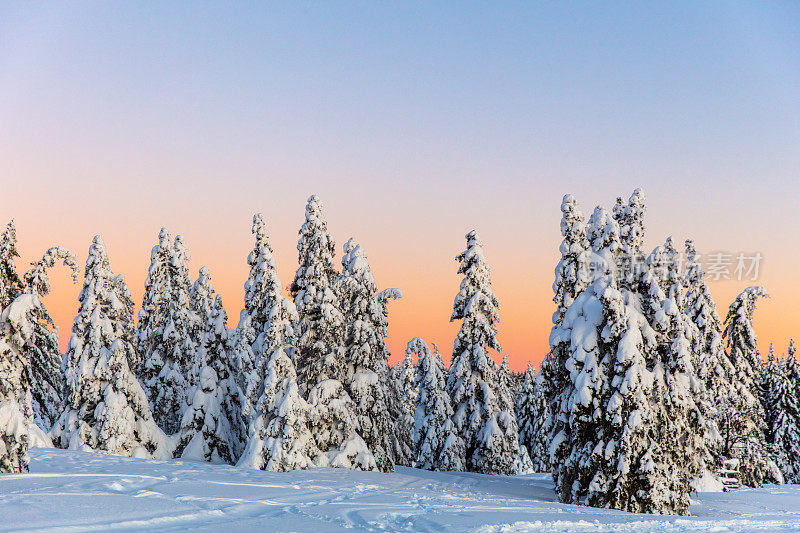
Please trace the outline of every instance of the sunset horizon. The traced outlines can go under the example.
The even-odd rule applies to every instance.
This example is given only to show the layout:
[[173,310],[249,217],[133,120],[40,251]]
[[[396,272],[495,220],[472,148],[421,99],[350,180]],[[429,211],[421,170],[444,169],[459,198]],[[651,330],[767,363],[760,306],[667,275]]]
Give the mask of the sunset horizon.
[[290,2],[11,0],[0,3],[0,508],[8,511],[0,530],[241,531],[597,531],[800,530],[800,205],[800,1],[725,2],[364,1]]
[[[405,283],[392,283],[391,266],[391,250],[380,249],[382,257],[371,252],[372,245],[358,240],[358,234],[340,236],[336,229],[342,223],[329,215],[328,221],[337,244],[338,262],[344,242],[351,237],[364,246],[380,288],[398,287],[405,295],[389,305],[389,335],[387,339],[393,365],[403,358],[408,340],[416,336],[437,344],[445,360],[449,360],[458,324],[450,321],[452,301],[458,290],[459,279],[455,257],[465,247],[464,234],[475,228],[481,234],[492,271],[493,284],[500,303],[499,339],[504,352],[494,354],[498,364],[503,354],[507,354],[513,371],[524,371],[529,362],[536,369],[549,351],[548,337],[552,326],[551,316],[555,308],[552,302],[552,281],[543,278],[534,285],[520,276],[523,292],[514,292],[515,281],[497,267],[508,263],[494,261],[496,245],[477,228],[464,227],[462,232],[454,234],[448,250],[429,250],[424,261],[404,263],[406,269],[422,269],[428,264],[436,269],[437,279],[420,280],[409,279],[404,272],[393,273],[395,278],[405,279]],[[696,241],[701,257],[706,262],[710,253],[723,253],[728,257],[724,262],[727,272],[709,280],[720,316],[724,320],[728,305],[746,286],[763,285],[771,297],[759,302],[755,320],[762,356],[766,357],[769,345],[774,343],[776,355],[783,356],[796,328],[793,313],[778,309],[776,303],[786,298],[763,281],[771,265],[768,257],[753,261],[760,251],[746,248],[725,251]],[[242,213],[240,232],[229,228],[226,242],[212,242],[205,246],[223,246],[227,253],[224,259],[207,249],[200,248],[207,255],[198,257],[193,251],[192,231],[176,231],[166,226],[174,236],[183,235],[189,247],[192,277],[196,278],[199,269],[204,266],[210,268],[212,281],[228,312],[229,326],[235,328],[239,319],[248,267],[245,259],[252,248],[251,215]],[[55,242],[40,241],[40,252],[32,252],[27,242],[28,230],[16,222],[22,256],[18,266],[21,273],[50,246],[61,244],[75,253],[81,266],[81,275],[74,285],[66,268],[58,265],[52,278],[53,292],[43,299],[58,326],[61,350],[66,350],[81,288],[84,257],[94,235],[87,234],[84,248],[62,244],[80,242],[72,235]],[[138,312],[140,308],[151,248],[156,244],[160,226],[155,223],[149,248],[146,234],[137,240],[138,257],[123,255],[122,261],[116,260],[117,237],[106,237],[102,231],[95,233],[104,237],[114,273],[124,275]],[[270,221],[269,211],[262,210],[267,223],[285,296],[291,297],[288,289],[297,267],[296,241],[291,243],[292,228],[275,227]],[[560,200],[552,208],[553,225],[548,230],[553,252],[548,258],[536,257],[538,270],[553,270],[558,260]],[[692,236],[667,235],[659,240],[646,230],[645,241],[651,249],[662,244],[667,237],[672,236],[682,251],[684,239]],[[737,279],[737,256],[744,254],[745,268],[756,267],[757,278]],[[525,309],[524,302],[535,295],[543,302],[537,309]],[[305,200],[299,200],[295,227],[300,227]],[[584,205],[577,196],[587,220],[594,206]],[[323,196],[325,211],[334,213],[343,211],[327,205]],[[611,198],[602,206],[610,209],[615,199]],[[656,215],[648,211],[645,218],[646,229],[648,220]],[[450,284],[438,286],[438,279],[448,280]],[[425,316],[418,316],[419,309],[429,310]],[[538,317],[535,321],[527,322],[529,316]],[[619,195],[627,199],[630,191]]]

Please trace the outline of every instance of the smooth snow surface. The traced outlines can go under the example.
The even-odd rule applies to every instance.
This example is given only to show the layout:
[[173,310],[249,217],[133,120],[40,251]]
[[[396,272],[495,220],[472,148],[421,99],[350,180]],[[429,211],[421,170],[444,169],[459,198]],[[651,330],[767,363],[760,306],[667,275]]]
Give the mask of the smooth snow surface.
[[30,474],[0,475],[0,531],[35,530],[76,531],[109,530],[168,530],[243,531],[248,530],[329,532],[342,530],[471,531],[493,532],[516,531],[800,531],[800,486],[770,486],[760,489],[743,489],[730,493],[704,493],[692,499],[691,518],[638,515],[556,503],[549,474],[509,477],[459,473],[431,472],[401,467],[391,474],[333,469],[275,473],[180,460],[168,461],[141,460],[75,451],[47,449],[30,449]]

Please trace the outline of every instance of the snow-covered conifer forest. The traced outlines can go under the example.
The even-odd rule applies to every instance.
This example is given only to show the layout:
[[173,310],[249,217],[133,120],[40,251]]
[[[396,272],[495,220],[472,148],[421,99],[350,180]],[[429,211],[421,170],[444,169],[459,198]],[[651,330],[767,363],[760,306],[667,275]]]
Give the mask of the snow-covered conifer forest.
[[[498,499],[512,485],[514,501],[526,498],[524,484],[501,485],[491,479],[530,480],[532,501],[551,490],[552,505],[571,504],[638,513],[692,515],[697,494],[766,485],[800,483],[800,373],[794,341],[784,350],[771,346],[764,357],[753,328],[758,300],[769,296],[763,287],[745,287],[729,306],[717,308],[693,242],[660,235],[656,249],[644,249],[646,198],[640,189],[610,207],[597,206],[587,218],[573,195],[562,198],[560,230],[563,237],[553,285],[553,312],[550,349],[539,366],[518,375],[510,371],[498,339],[501,305],[493,291],[490,262],[477,230],[468,231],[453,266],[460,277],[450,318],[460,326],[451,353],[419,337],[409,340],[403,359],[390,367],[387,337],[392,300],[402,298],[401,289],[378,287],[365,249],[352,238],[339,247],[329,229],[321,199],[311,195],[299,233],[297,271],[284,290],[273,253],[265,216],[254,215],[244,301],[234,329],[206,266],[194,278],[189,267],[189,244],[165,228],[156,237],[140,307],[132,299],[124,276],[114,270],[101,235],[91,241],[67,351],[61,354],[52,319],[41,298],[51,291],[48,269],[63,262],[80,282],[78,259],[70,251],[55,245],[23,272],[13,220],[0,235],[0,482],[7,488],[27,481],[34,467],[68,472],[58,459],[92,471],[98,463],[79,452],[92,452],[120,471],[145,470],[148,458],[163,477],[173,459],[230,465],[254,487],[260,479],[254,470],[269,470],[269,485],[285,478],[287,487],[348,470],[365,471],[363,480],[402,492],[397,480],[415,477],[445,486],[454,471]],[[191,471],[199,484],[218,475],[205,467]],[[434,522],[392,523],[388,528],[433,528]],[[145,459],[135,467],[107,455]],[[349,472],[340,482],[362,487]]]

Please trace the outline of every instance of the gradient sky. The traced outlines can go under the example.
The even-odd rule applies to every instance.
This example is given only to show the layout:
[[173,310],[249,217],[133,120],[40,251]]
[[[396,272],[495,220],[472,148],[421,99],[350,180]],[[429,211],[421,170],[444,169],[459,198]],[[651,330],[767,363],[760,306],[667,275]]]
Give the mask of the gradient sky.
[[[83,264],[93,235],[104,235],[114,271],[125,274],[136,302],[140,304],[150,251],[161,225],[184,235],[191,250],[193,271],[206,264],[233,319],[242,305],[252,213],[262,211],[267,219],[283,284],[291,282],[297,262],[296,241],[308,195],[320,194],[338,249],[351,235],[365,246],[380,287],[401,287],[406,297],[390,305],[390,349],[396,362],[410,337],[421,336],[449,355],[457,326],[448,322],[459,279],[453,258],[465,246],[464,234],[474,227],[481,233],[501,307],[500,340],[515,370],[543,359],[550,327],[553,269],[558,258],[560,198],[574,192],[588,217],[595,204],[611,205],[616,197],[641,186],[648,197],[646,244],[652,248],[667,236],[696,238],[699,251],[762,252],[761,278],[773,298],[761,303],[756,318],[762,352],[773,340],[781,353],[791,336],[800,337],[800,4],[794,2],[544,3],[381,2],[245,3],[157,2],[0,2],[0,219],[16,218],[24,265],[54,243],[73,249]],[[54,293],[45,300],[67,340],[79,293],[62,267],[54,270]],[[712,284],[723,317],[732,298],[750,282],[731,280]]]

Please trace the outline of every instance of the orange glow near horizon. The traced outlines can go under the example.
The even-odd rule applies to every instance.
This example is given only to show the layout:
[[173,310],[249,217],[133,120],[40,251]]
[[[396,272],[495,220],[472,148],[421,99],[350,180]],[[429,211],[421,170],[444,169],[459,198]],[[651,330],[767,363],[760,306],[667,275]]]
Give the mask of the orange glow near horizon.
[[[433,250],[428,242],[408,250],[410,257],[389,246],[367,248],[374,273],[381,289],[391,286],[403,289],[404,298],[390,303],[388,344],[393,364],[402,359],[407,341],[416,335],[438,346],[445,360],[449,359],[459,322],[449,323],[453,300],[460,282],[454,257],[462,248],[464,239],[454,238],[450,250]],[[493,268],[493,287],[500,301],[499,339],[513,370],[522,371],[528,363],[537,366],[549,349],[548,338],[553,307],[551,287],[552,271],[557,260],[555,251],[559,234],[551,229],[553,245],[545,257],[535,258],[527,251],[529,262],[522,263],[531,273],[526,276],[518,261],[503,257],[503,251],[484,237],[487,258]],[[248,271],[245,259],[250,250],[249,216],[241,216],[240,231],[217,227],[220,236],[209,235],[209,239],[192,248],[192,241],[187,238],[192,253],[191,268],[193,276],[203,264],[211,268],[212,280],[228,311],[230,327],[235,327],[243,300],[243,287]],[[128,227],[104,235],[114,272],[124,274],[138,311],[149,261],[149,250],[156,241],[157,227],[145,236]],[[789,303],[800,298],[799,289],[783,284],[780,291],[773,291],[771,298],[759,302],[755,318],[762,354],[766,355],[768,344],[774,341],[777,355],[783,353],[797,323],[796,310],[785,312]],[[58,326],[62,350],[66,349],[83,279],[73,286],[66,268],[59,265],[51,271],[53,291],[44,301]],[[725,318],[728,304],[743,287],[754,284],[769,285],[790,272],[772,271],[767,262],[761,281],[722,281],[711,284],[721,318]],[[280,239],[271,238],[281,279],[286,288],[291,281],[296,263],[296,254],[290,228],[274,228]],[[23,255],[17,266],[22,273],[29,262],[37,258],[30,250],[65,243],[46,241],[17,220],[19,247]],[[91,235],[86,234],[81,241],[70,234],[65,240],[78,257],[82,270]],[[499,362],[501,355],[494,352],[493,357]],[[231,236],[228,240],[221,237],[229,231]],[[302,216],[302,205],[297,214]]]

